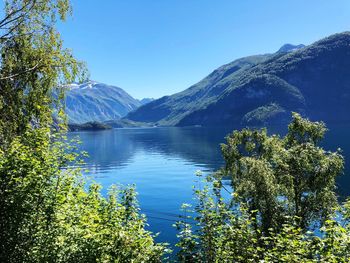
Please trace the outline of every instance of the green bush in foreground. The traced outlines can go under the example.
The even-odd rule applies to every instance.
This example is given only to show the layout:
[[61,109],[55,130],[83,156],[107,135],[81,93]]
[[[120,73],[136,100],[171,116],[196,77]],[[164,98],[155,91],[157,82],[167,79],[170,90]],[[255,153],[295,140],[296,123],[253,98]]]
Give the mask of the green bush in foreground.
[[[274,229],[274,234],[267,236],[261,234],[261,230],[255,228],[255,219],[242,204],[240,208],[234,209],[222,199],[218,200],[214,189],[207,186],[205,189],[197,192],[198,204],[193,211],[187,206],[187,215],[196,212],[196,216],[188,216],[186,220],[177,223],[180,240],[177,245],[180,249],[178,256],[179,262],[285,262],[335,262],[350,262],[350,227],[348,219],[344,217],[342,221],[332,219],[326,220],[317,235],[311,231],[305,231],[298,226],[298,219],[285,218],[285,223],[278,229]],[[340,213],[344,216],[350,213],[348,201]],[[197,222],[196,227],[191,224],[192,220]]]
[[[62,139],[53,138],[47,130],[38,129],[27,133],[20,137],[14,139],[7,150],[0,152],[0,202],[1,206],[0,223],[0,235],[1,245],[0,256],[1,262],[159,262],[164,252],[164,246],[155,244],[150,232],[144,230],[145,220],[139,213],[133,188],[118,189],[114,187],[110,191],[107,198],[102,197],[100,193],[100,185],[91,184],[86,191],[86,184],[77,169],[64,168],[76,157],[74,153],[66,153],[70,146],[62,143]],[[54,141],[50,142],[48,135]]]
[[[266,130],[254,131],[246,129],[235,132],[227,137],[227,144],[221,146],[226,163],[225,168],[205,180],[203,188],[194,190],[198,202],[193,210],[185,204],[186,219],[177,223],[180,241],[177,245],[180,249],[178,256],[179,262],[350,262],[350,200],[340,207],[335,194],[335,179],[343,170],[343,159],[339,152],[327,152],[318,146],[326,130],[323,123],[313,123],[295,113],[287,134],[284,138],[274,135],[267,135]],[[224,186],[223,179],[231,179],[231,187]],[[318,235],[311,230],[319,228]],[[194,221],[196,226],[190,225]]]

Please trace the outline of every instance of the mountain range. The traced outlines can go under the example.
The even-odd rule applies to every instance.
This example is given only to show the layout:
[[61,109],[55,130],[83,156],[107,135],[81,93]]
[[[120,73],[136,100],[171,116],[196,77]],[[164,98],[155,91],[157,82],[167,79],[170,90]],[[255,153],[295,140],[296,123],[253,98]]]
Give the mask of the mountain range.
[[116,120],[122,118],[128,113],[153,100],[154,99],[148,98],[138,100],[134,98],[122,89],[118,87],[94,81],[89,81],[82,84],[72,84],[67,87],[66,97],[65,101],[66,107],[66,112],[70,123],[78,124],[95,121],[102,122],[110,120]]
[[287,44],[275,53],[251,56],[238,59],[215,70],[201,81],[185,90],[176,94],[160,98],[129,112],[123,121],[137,122],[160,126],[183,126],[200,125],[204,126],[221,125],[243,126],[252,125],[264,125],[285,122],[289,121],[292,110],[314,119],[329,121],[339,121],[350,120],[349,114],[350,110],[350,32],[344,32],[327,37],[308,46]]

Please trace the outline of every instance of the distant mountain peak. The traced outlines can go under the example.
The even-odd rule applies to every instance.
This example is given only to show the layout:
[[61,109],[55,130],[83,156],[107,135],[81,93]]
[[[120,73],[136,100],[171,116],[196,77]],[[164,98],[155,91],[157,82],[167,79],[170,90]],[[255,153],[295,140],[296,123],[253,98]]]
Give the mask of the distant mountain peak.
[[118,119],[124,116],[129,112],[141,106],[141,102],[135,99],[124,90],[116,86],[109,85],[95,81],[91,80],[82,83],[73,83],[67,86],[66,101],[66,111],[70,123],[82,123],[94,121],[102,122],[107,120]]
[[143,105],[144,105],[155,100],[154,98],[144,98],[140,100],[139,100],[142,106]]
[[95,85],[100,84],[99,82],[91,80],[89,80],[83,83],[73,83],[68,85],[68,89],[72,90],[75,89],[82,89],[93,88]]
[[296,45],[291,44],[287,43],[288,44],[284,44],[277,52],[278,53],[286,53],[295,51],[305,47],[306,46],[302,44]]

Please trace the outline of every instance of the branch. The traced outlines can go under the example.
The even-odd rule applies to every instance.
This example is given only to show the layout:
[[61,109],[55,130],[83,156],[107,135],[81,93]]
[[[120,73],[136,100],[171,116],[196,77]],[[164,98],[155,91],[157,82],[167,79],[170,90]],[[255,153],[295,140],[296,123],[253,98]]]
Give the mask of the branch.
[[10,34],[8,33],[7,33],[2,36],[0,36],[0,50],[2,45],[3,46],[5,45],[15,37],[20,37],[29,36],[35,34],[35,33],[40,34],[44,34],[48,32],[47,30],[33,30],[33,31],[25,33],[13,35],[13,36],[8,37],[6,36]]
[[21,72],[10,75],[11,76],[0,77],[0,80],[6,80],[22,75],[34,70],[38,68],[40,64],[38,63],[32,67]]
[[1,41],[8,39],[7,35],[8,36],[11,35],[25,20],[25,18],[34,7],[37,1],[38,0],[33,0],[32,4],[28,9],[27,11],[11,19],[11,15],[12,16],[22,11],[29,6],[30,2],[29,2],[21,8],[10,14],[2,20],[0,22],[0,29],[4,29],[5,26],[16,21],[18,21],[17,24],[13,25],[12,27],[8,28],[9,32],[5,33],[4,35],[0,36],[0,40],[3,40]]
[[[4,18],[0,21],[0,28],[1,28],[10,23],[18,19],[24,15],[26,14],[24,14],[20,15],[14,18],[10,18],[16,15],[16,14],[21,12],[32,3],[29,0],[28,3],[24,5],[20,8],[10,13]],[[30,7],[29,12],[34,6],[36,2],[36,0],[33,0],[31,8]]]
[[10,38],[8,36],[12,34],[24,21],[23,17],[21,21],[20,21],[15,25],[6,33],[4,35],[0,36],[0,40],[3,40],[1,41],[6,40]]

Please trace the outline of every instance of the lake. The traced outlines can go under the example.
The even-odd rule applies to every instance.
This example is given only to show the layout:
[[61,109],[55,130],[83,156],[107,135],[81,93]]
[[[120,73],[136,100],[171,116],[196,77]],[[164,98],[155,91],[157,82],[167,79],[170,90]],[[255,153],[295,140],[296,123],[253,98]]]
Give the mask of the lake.
[[[155,233],[160,232],[157,241],[175,243],[177,231],[172,225],[179,219],[181,203],[193,203],[193,191],[192,186],[200,184],[195,173],[200,170],[207,174],[220,168],[223,164],[219,144],[225,142],[224,138],[231,130],[227,128],[212,128],[190,127],[186,128],[174,127],[165,127],[163,128],[145,128],[119,129],[91,132],[79,132],[69,133],[70,138],[79,136],[82,143],[82,150],[89,152],[89,157],[86,161],[86,167],[89,171],[87,175],[103,185],[105,194],[108,187],[113,184],[120,184],[124,185],[135,184],[142,213],[146,214],[150,230]],[[337,126],[330,129],[323,146],[327,149],[334,150],[341,147],[345,156],[350,156],[350,140],[348,140],[349,126]],[[338,181],[338,192],[342,197],[350,194],[349,178],[343,175]],[[346,161],[346,171],[350,170]]]

